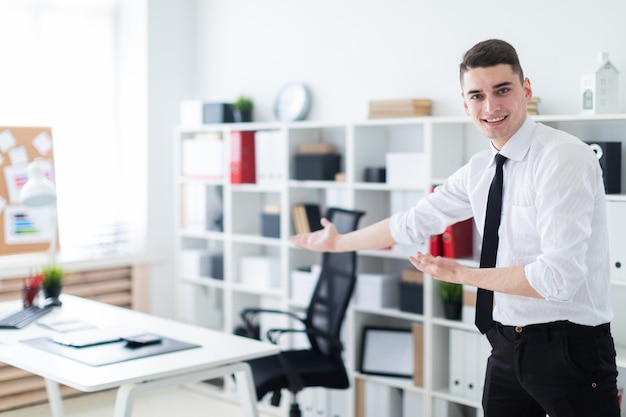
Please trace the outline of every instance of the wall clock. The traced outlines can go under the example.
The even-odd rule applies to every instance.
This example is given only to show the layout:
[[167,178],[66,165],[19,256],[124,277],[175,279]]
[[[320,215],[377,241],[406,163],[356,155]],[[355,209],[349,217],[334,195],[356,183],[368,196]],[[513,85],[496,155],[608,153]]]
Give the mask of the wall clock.
[[307,116],[310,110],[311,102],[311,97],[310,92],[304,83],[300,82],[292,82],[281,88],[276,98],[274,106],[274,114],[277,120],[286,122],[291,121],[304,120]]

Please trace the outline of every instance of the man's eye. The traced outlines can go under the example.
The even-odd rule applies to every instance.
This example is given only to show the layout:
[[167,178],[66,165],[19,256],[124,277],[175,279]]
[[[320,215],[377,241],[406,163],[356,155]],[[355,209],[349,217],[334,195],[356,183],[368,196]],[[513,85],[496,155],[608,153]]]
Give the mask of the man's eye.
[[505,94],[509,92],[511,90],[507,87],[505,87],[498,90],[499,95],[500,94]]
[[470,96],[470,100],[479,100],[482,96],[478,94],[475,94]]

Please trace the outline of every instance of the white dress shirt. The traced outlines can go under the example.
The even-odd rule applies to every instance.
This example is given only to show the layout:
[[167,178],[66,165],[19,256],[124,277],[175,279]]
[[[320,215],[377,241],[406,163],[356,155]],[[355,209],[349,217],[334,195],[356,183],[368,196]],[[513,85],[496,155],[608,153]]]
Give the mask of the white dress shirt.
[[[537,298],[495,293],[494,320],[506,325],[524,325],[564,320],[585,325],[597,325],[609,322],[613,315],[609,304],[610,272],[606,202],[600,165],[590,147],[579,139],[566,133],[535,122],[529,116],[516,134],[510,138],[500,153],[509,159],[504,166],[503,205],[496,267],[525,265],[525,273],[530,284],[543,298]],[[412,243],[425,241],[432,235],[441,234],[448,225],[473,217],[479,232],[483,232],[488,191],[495,169],[493,156],[497,150],[479,152],[464,166],[448,178],[446,182],[406,212],[394,214],[391,219],[391,234],[398,243]]]

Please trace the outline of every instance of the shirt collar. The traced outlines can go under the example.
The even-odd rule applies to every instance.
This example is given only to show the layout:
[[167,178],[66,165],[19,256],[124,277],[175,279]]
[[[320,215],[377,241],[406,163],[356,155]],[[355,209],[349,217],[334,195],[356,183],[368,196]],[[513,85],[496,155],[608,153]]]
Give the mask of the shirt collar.
[[[527,154],[531,144],[531,139],[537,123],[532,118],[527,116],[525,121],[515,134],[507,141],[503,148],[499,152],[490,141],[490,146],[493,155],[499,153],[511,160],[518,161],[522,161]],[[492,163],[494,163],[492,158]]]

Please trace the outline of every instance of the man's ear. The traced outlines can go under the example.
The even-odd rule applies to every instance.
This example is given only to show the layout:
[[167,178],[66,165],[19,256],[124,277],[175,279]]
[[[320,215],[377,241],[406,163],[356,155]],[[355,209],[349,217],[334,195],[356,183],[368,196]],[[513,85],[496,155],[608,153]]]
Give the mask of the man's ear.
[[469,111],[467,103],[465,99],[465,96],[462,90],[461,93],[461,98],[463,103],[463,107],[466,114],[467,115],[469,115]]
[[525,94],[526,101],[529,102],[532,98],[532,88],[530,80],[527,76],[524,80],[523,86]]

